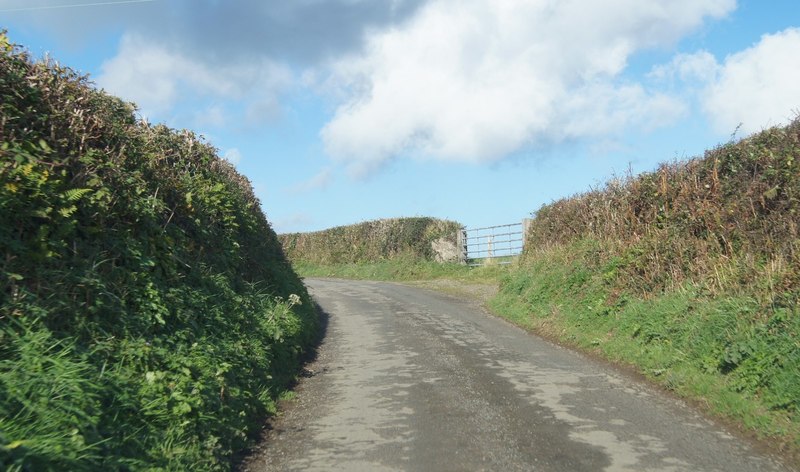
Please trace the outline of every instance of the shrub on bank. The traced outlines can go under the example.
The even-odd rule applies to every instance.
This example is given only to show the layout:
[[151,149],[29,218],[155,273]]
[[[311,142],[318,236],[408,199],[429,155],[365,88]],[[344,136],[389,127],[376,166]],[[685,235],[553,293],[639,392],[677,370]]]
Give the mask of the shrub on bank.
[[800,119],[786,126],[768,129],[735,143],[720,146],[700,158],[660,166],[657,171],[609,182],[605,187],[546,205],[536,212],[519,266],[504,280],[494,307],[523,325],[635,365],[670,388],[701,399],[719,413],[735,418],[761,434],[773,436],[795,451],[800,451],[800,231]]
[[301,354],[312,344],[317,322],[312,304],[299,278],[293,273],[248,181],[195,134],[140,122],[129,104],[92,87],[87,78],[52,61],[37,62],[1,34],[0,39],[0,347],[0,468],[7,470],[226,470],[233,454],[247,446],[296,370]]

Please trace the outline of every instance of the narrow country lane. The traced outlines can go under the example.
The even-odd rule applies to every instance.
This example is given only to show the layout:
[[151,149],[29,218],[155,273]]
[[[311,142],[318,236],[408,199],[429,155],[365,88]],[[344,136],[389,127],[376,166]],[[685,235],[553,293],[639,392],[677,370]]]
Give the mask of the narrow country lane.
[[315,279],[306,281],[316,301],[329,316],[328,330],[317,360],[310,366],[311,376],[302,382],[292,406],[275,423],[267,442],[242,467],[248,471],[296,470],[301,471],[479,471],[627,471],[758,471],[787,470],[692,411],[689,407],[596,362],[542,340],[489,315],[467,301],[398,284]]

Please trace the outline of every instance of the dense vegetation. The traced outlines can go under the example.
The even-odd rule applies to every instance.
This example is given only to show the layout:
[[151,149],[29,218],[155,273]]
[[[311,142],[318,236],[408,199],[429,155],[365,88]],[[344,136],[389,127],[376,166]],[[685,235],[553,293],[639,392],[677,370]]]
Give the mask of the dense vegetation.
[[762,434],[779,438],[788,449],[800,450],[800,231],[800,119],[786,127],[769,129],[736,143],[730,143],[706,153],[705,157],[662,165],[657,171],[610,183],[603,188],[546,205],[536,213],[521,262],[503,282],[494,308],[526,326],[640,367],[647,374],[680,393],[699,398],[720,414],[739,420]]
[[425,217],[415,217],[378,220],[337,227],[313,233],[296,233],[280,235],[280,239],[288,257],[294,264],[301,264],[323,266],[332,266],[340,264],[355,264],[391,260],[431,261],[437,259],[437,247],[441,245],[455,252],[456,236],[461,226],[455,222]]
[[317,320],[312,304],[299,278],[292,272],[247,180],[192,133],[138,122],[132,106],[93,88],[86,78],[53,62],[36,62],[0,34],[0,373],[0,470],[229,470],[232,454],[247,446],[296,370],[300,357],[313,341]]

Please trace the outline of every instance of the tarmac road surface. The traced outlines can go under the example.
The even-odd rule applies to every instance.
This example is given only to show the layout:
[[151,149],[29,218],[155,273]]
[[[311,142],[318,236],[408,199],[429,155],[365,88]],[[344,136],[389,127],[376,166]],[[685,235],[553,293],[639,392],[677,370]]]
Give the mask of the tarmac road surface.
[[310,292],[329,318],[327,334],[292,403],[272,427],[264,444],[241,467],[247,471],[595,471],[789,471],[777,462],[756,452],[748,442],[735,438],[682,403],[610,367],[543,340],[490,315],[470,301],[397,284],[375,282],[308,279]]

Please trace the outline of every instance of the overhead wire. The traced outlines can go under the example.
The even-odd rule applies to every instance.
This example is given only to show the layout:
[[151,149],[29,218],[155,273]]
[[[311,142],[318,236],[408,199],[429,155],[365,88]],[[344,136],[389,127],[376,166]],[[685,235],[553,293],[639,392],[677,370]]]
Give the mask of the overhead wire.
[[73,8],[111,5],[144,3],[154,2],[158,0],[121,0],[117,1],[94,2],[88,3],[81,3],[62,5],[54,5],[34,6],[5,9],[0,9],[0,13],[15,12],[33,11],[57,9]]

